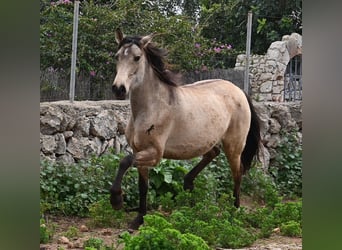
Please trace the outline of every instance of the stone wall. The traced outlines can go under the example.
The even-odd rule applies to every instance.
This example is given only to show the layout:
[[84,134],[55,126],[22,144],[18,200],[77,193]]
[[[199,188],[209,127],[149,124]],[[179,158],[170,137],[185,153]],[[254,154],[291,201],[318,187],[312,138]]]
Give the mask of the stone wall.
[[[58,161],[66,163],[73,163],[88,158],[92,155],[100,155],[107,152],[112,149],[117,153],[124,151],[131,151],[126,141],[124,134],[124,130],[129,118],[130,110],[128,101],[76,101],[72,104],[68,101],[59,101],[57,102],[46,102],[40,104],[40,151],[41,159],[46,159],[50,161]],[[260,157],[263,163],[264,167],[268,167],[270,160],[275,157],[278,144],[281,141],[280,130],[289,131],[296,129],[301,131],[302,123],[302,111],[300,102],[283,103],[267,102],[254,102],[256,109],[259,114],[261,122],[261,132],[263,140],[263,149]]]
[[[283,101],[284,93],[284,77],[287,65],[294,56],[302,54],[302,36],[296,33],[289,35],[283,36],[282,41],[276,41],[271,44],[266,54],[264,55],[252,55],[250,59],[250,81],[251,95],[254,100],[263,101]],[[242,54],[237,56],[235,69],[244,71],[246,63],[246,55]]]

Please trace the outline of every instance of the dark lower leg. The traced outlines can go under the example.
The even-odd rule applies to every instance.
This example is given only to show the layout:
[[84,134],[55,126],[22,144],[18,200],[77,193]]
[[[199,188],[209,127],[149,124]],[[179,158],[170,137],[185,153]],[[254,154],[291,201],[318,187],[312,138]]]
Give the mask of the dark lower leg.
[[148,181],[148,168],[139,168],[139,193],[140,199],[137,217],[132,221],[129,227],[130,229],[134,229],[134,230],[138,229],[141,224],[143,224],[143,216],[146,215],[147,211],[147,201]]
[[240,188],[242,176],[240,173],[239,176],[235,177],[234,180],[234,192],[233,194],[235,199],[234,204],[234,206],[238,208],[240,205]]
[[123,177],[127,170],[132,164],[134,159],[134,155],[127,155],[127,156],[123,158],[120,162],[118,171],[115,179],[110,190],[111,195],[110,197],[110,201],[114,209],[121,209],[123,204],[122,192],[121,185]]
[[239,164],[240,168],[234,170],[233,172],[234,188],[234,192],[233,194],[235,198],[234,206],[238,208],[240,205],[240,188],[242,180],[243,171],[243,167],[242,164]]
[[188,190],[192,191],[194,187],[194,186],[193,182],[196,177],[204,168],[206,166],[220,153],[220,149],[216,146],[213,148],[203,156],[202,160],[184,177],[184,184],[183,186],[184,190]]

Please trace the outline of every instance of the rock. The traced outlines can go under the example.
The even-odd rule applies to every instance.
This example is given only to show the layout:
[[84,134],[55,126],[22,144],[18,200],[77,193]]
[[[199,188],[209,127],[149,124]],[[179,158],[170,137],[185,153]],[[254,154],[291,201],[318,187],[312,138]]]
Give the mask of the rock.
[[281,140],[279,135],[273,135],[271,136],[267,139],[266,147],[267,146],[269,148],[276,148],[279,144]]
[[260,87],[260,92],[262,93],[266,93],[271,92],[272,88],[272,86],[273,82],[271,81],[267,81],[263,83],[262,83]]
[[79,229],[81,233],[82,232],[88,232],[89,230],[87,226],[83,225],[81,225]]
[[73,136],[74,132],[73,134],[73,131],[64,131],[63,133],[64,137],[66,140]]
[[47,106],[46,108],[41,111],[40,124],[40,130],[43,134],[47,135],[51,135],[57,132],[61,131],[61,124],[63,120],[63,113],[59,110],[61,109],[57,108],[51,106]]
[[102,139],[110,139],[114,137],[116,133],[117,129],[117,123],[115,120],[115,115],[112,110],[104,110],[99,113],[99,115],[92,120],[91,119],[90,126],[90,133],[94,136],[98,137]]
[[281,125],[280,124],[276,119],[272,118],[270,118],[269,121],[269,132],[273,134],[279,133],[281,129]]
[[101,232],[102,235],[107,236],[111,236],[113,234],[112,230],[108,229],[103,229]]
[[70,165],[74,163],[75,161],[73,157],[70,153],[66,152],[66,153],[62,155],[57,157],[56,160],[59,162],[61,162],[65,164]]
[[57,145],[55,151],[55,153],[61,155],[66,153],[66,142],[63,134],[61,133],[59,133],[55,135],[55,140]]
[[90,134],[90,123],[89,118],[82,116],[77,119],[74,130],[74,136],[77,137],[88,137]]
[[42,135],[41,138],[41,151],[46,154],[53,154],[57,147],[57,142],[56,144],[55,136],[51,135]]
[[70,241],[67,237],[63,236],[62,236],[58,239],[58,243],[61,244],[69,244],[70,242]]
[[87,138],[81,137],[83,138],[78,138],[72,137],[69,141],[67,145],[67,152],[68,152],[76,159],[84,159],[85,157],[84,148],[89,145],[89,139]]

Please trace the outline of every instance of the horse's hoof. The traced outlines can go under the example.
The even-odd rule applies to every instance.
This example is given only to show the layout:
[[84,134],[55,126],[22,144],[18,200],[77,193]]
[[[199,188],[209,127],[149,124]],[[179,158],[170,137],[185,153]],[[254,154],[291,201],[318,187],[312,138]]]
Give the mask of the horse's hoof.
[[144,217],[139,215],[130,223],[128,231],[129,230],[138,230],[141,224],[142,225],[144,223],[143,218]]
[[116,210],[120,210],[123,206],[123,200],[122,195],[113,195],[113,193],[110,197],[110,201],[113,209]]
[[234,206],[237,208],[241,207],[240,206],[240,200],[236,200],[234,203]]
[[185,182],[183,186],[183,189],[186,191],[193,191],[194,187],[194,184],[192,183]]

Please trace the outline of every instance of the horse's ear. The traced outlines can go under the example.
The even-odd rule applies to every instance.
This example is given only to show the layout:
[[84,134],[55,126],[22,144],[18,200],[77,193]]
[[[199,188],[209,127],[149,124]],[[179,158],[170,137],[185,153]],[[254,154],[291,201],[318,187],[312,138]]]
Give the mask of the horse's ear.
[[142,47],[146,47],[152,40],[157,34],[156,32],[153,33],[148,35],[141,38],[141,44],[144,46]]
[[121,28],[117,28],[115,32],[115,39],[118,45],[119,44],[121,44],[119,43],[123,40],[124,36],[121,30],[119,29]]

